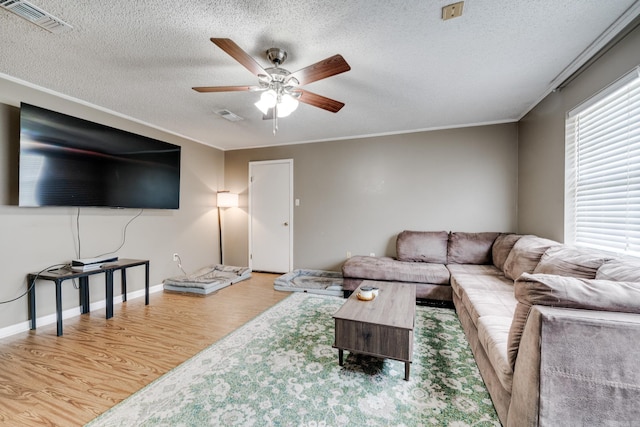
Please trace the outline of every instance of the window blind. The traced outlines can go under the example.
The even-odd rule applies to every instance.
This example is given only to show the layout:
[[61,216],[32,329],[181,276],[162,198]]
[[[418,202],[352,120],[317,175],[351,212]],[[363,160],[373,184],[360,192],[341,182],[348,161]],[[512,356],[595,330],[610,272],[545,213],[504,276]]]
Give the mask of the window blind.
[[640,66],[615,83],[569,112],[566,121],[566,187],[565,210],[565,241],[572,244],[640,256]]

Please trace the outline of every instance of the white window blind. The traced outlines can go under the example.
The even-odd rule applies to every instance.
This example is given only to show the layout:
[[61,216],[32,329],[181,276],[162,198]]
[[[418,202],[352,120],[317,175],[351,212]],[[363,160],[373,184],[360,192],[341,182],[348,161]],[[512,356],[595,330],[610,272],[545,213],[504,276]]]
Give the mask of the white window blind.
[[569,112],[566,122],[566,187],[565,210],[565,241],[572,244],[640,256],[640,66],[604,90]]

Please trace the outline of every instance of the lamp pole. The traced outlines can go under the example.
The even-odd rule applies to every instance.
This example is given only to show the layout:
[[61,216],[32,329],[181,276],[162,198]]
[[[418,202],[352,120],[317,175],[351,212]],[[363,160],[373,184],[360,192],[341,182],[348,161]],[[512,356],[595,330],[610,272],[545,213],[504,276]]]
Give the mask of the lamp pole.
[[219,242],[220,260],[220,264],[224,265],[223,264],[223,255],[222,246],[223,248],[222,239],[221,216],[221,208],[222,207],[218,206],[218,220],[219,238]]
[[220,264],[223,264],[223,248],[222,237],[221,208],[234,207],[238,207],[238,194],[231,193],[228,191],[217,191],[217,200],[216,202],[218,210],[218,220],[219,240],[220,260]]

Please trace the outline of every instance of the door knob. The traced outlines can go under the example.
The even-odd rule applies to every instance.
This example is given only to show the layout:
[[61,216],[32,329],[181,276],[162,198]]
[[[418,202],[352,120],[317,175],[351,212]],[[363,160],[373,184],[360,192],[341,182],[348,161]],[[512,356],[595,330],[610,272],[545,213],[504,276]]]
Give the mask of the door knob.
[[289,225],[289,223],[288,222],[284,222],[283,224],[285,227]]

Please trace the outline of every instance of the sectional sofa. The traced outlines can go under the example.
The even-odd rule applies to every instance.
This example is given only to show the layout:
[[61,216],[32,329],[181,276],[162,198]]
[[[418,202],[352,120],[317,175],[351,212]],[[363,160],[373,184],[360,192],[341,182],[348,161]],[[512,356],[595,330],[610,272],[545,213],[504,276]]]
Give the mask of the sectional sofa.
[[640,259],[615,256],[609,253],[569,246],[536,236],[505,233],[480,233],[403,231],[397,238],[397,257],[352,257],[343,265],[344,287],[347,292],[353,290],[365,279],[409,282],[416,285],[418,298],[434,299],[441,302],[452,301],[501,422],[506,426],[577,426],[598,425],[625,426],[638,425],[640,413]]

